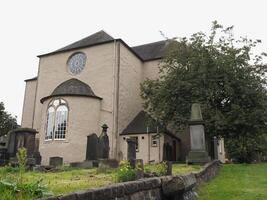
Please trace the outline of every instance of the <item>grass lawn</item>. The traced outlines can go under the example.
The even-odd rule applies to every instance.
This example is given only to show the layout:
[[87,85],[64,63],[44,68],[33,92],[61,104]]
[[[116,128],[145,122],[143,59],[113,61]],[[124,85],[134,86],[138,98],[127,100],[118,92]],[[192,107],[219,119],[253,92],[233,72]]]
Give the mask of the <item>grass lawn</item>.
[[186,174],[192,172],[196,172],[200,170],[201,170],[202,167],[199,165],[194,165],[178,164],[173,164],[172,169],[172,174],[175,175],[181,175]]
[[[175,175],[181,175],[186,174],[192,172],[196,172],[200,170],[201,168],[201,166],[199,165],[195,165],[177,164],[173,164],[172,167],[172,174]],[[144,171],[150,173],[155,173],[160,176],[161,176],[163,171],[165,171],[161,164],[148,164],[144,166]]]
[[[116,182],[116,170],[110,170],[104,173],[102,172],[97,172],[97,168],[91,169],[74,169],[76,168],[70,169],[66,168],[66,171],[56,172],[46,172],[48,173],[34,171],[25,173],[25,181],[39,180],[41,179],[43,180],[43,184],[47,185],[48,189],[54,193],[54,195],[57,195],[85,189],[95,188],[112,184]],[[201,166],[188,166],[184,164],[173,164],[173,174],[183,174],[199,170]],[[7,179],[15,179],[19,174],[13,171],[8,171],[4,168],[0,168],[0,180]],[[149,168],[152,172],[158,170],[156,165],[145,165],[145,168]]]
[[210,182],[202,185],[199,189],[199,200],[267,200],[267,164],[230,164],[228,165],[223,165],[218,176]]
[[[92,188],[95,188],[108,185],[114,183],[116,180],[114,172],[110,171],[106,173],[97,173],[97,169],[70,169],[65,171],[57,172],[46,172],[48,173],[40,172],[25,172],[25,181],[39,180],[42,179],[43,184],[47,185],[48,189],[54,193],[54,195],[62,194],[71,192],[81,190]],[[11,179],[16,177],[18,173],[2,173],[0,168],[0,180],[6,178]]]

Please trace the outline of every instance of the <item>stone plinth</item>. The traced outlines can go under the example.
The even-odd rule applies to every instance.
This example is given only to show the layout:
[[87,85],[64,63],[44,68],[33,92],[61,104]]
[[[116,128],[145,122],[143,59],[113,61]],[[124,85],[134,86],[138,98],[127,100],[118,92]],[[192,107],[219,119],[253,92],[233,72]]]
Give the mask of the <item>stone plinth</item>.
[[189,120],[190,138],[190,149],[191,149],[187,157],[187,163],[192,164],[204,164],[210,161],[210,157],[209,157],[207,152],[206,151],[206,145],[205,138],[204,123],[201,111],[200,104],[196,103],[192,105],[191,110],[191,119]]

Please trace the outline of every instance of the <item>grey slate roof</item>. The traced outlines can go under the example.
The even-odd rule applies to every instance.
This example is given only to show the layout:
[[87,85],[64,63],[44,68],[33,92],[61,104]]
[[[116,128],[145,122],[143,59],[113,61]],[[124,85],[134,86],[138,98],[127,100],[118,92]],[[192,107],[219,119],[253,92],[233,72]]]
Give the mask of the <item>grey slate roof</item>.
[[50,53],[54,53],[63,52],[69,50],[85,47],[89,46],[103,43],[107,42],[112,41],[115,39],[104,31],[102,30],[100,31],[95,33],[89,36],[71,44]]
[[144,61],[155,60],[153,59],[158,59],[162,58],[163,54],[164,54],[164,50],[167,44],[167,40],[163,40],[165,41],[160,41],[152,43],[142,45],[138,46],[132,47],[133,51],[137,53]]
[[[151,124],[155,124],[155,121],[148,115],[144,111],[140,111],[135,117],[123,131],[121,134],[122,135],[132,134],[137,133],[135,134],[146,133],[156,133],[157,131],[157,126],[155,125],[151,125]],[[150,123],[149,122],[150,120]]]
[[[129,124],[122,132],[120,135],[125,135],[140,134],[155,133],[160,132],[158,133],[163,133],[169,136],[178,140],[180,140],[180,138],[176,135],[170,131],[163,127],[159,125],[157,125],[156,121],[152,118],[144,111],[140,111],[135,117]],[[158,127],[158,131],[157,129]]]
[[40,55],[37,57],[54,54],[71,50],[79,49],[80,48],[92,46],[113,42],[114,40],[122,42],[127,48],[141,60],[143,61],[147,61],[156,59],[160,59],[163,55],[163,52],[165,47],[167,43],[167,40],[142,45],[133,47],[129,47],[122,39],[115,39],[104,31],[102,30],[100,31],[95,33],[89,36],[71,44],[52,52],[46,54]]
[[50,96],[45,97],[41,99],[41,103],[43,103],[43,101],[49,98],[57,96],[83,96],[96,98],[101,99],[103,99],[97,96],[96,96],[90,86],[83,82],[77,79],[73,78],[74,79],[70,79],[60,84],[60,85],[56,87]]

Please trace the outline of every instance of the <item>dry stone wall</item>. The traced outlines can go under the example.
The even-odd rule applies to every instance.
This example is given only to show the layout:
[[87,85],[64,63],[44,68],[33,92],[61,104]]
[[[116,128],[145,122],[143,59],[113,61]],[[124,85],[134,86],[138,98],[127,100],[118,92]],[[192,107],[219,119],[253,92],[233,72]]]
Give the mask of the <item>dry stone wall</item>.
[[196,186],[213,178],[217,173],[219,169],[220,165],[219,161],[213,161],[213,162],[206,164],[200,172],[196,173],[192,173],[187,175],[181,176],[169,176],[157,177],[142,179],[135,181],[115,184],[107,187],[92,189],[85,191],[68,194],[61,196],[54,197],[43,199],[46,200],[110,200],[175,200],[195,200],[197,197],[195,190]]

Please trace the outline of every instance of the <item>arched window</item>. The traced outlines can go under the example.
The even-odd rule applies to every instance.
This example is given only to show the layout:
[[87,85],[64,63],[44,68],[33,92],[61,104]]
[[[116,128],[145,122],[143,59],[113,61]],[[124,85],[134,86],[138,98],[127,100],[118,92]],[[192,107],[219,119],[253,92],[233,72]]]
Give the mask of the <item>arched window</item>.
[[54,123],[55,109],[53,106],[51,106],[48,108],[47,117],[47,126],[46,135],[45,139],[47,140],[51,140],[53,136]]
[[68,109],[66,101],[62,99],[57,99],[50,102],[49,105],[47,113],[47,118],[46,135],[45,139],[48,140],[53,140],[51,139],[60,140],[65,139],[66,132],[67,126],[68,113]]

